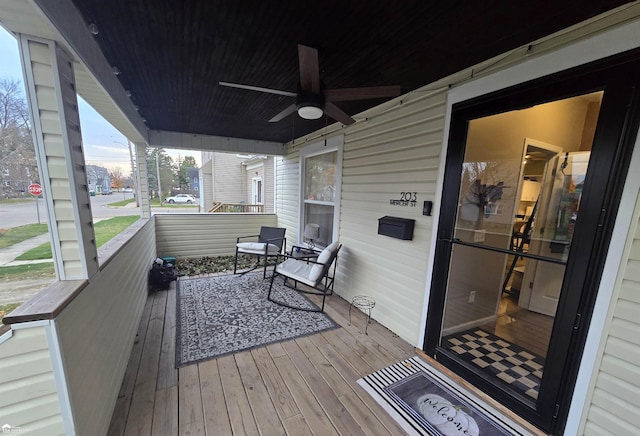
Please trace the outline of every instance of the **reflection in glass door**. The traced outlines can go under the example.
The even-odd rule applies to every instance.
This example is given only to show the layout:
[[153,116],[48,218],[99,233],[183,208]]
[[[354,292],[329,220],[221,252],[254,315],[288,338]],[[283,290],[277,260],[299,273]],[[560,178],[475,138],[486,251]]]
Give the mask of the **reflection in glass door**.
[[454,227],[440,340],[440,346],[469,369],[534,408],[540,391],[559,296],[561,292],[575,224],[577,219],[602,92],[538,105],[527,109],[475,119],[469,122],[460,179],[458,206]]
[[633,97],[640,74],[640,61],[622,57],[548,77],[454,105],[451,114],[450,131],[423,349],[439,362],[510,410],[553,435],[564,429],[574,397],[574,391],[601,279],[640,118],[635,116],[639,102]]

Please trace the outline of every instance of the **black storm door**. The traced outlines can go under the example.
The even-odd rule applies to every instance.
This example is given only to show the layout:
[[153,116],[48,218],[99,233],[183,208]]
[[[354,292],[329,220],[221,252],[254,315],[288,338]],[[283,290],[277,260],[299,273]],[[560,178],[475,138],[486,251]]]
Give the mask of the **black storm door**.
[[424,348],[427,353],[526,419],[548,432],[560,434],[564,427],[617,210],[638,125],[638,53],[630,53],[564,72],[453,106],[442,200]]

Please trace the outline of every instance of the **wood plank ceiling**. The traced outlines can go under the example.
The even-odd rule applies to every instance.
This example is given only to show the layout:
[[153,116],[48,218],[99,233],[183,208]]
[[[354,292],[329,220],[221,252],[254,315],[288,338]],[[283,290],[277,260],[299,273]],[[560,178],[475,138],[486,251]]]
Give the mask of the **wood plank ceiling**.
[[[150,129],[285,142],[333,123],[333,119],[305,120],[293,114],[276,123],[268,123],[269,119],[294,102],[294,98],[219,86],[219,80],[296,92],[299,79],[297,43],[318,48],[321,79],[326,89],[400,84],[403,94],[457,71],[628,2],[619,0],[580,1],[449,0],[445,1],[408,0],[399,2],[354,0],[296,1],[232,0],[217,1],[197,0],[73,0],[88,24],[96,24],[99,33],[95,37],[109,62],[120,71],[119,78]],[[355,102],[338,102],[338,106],[352,116],[385,100],[378,99]]]

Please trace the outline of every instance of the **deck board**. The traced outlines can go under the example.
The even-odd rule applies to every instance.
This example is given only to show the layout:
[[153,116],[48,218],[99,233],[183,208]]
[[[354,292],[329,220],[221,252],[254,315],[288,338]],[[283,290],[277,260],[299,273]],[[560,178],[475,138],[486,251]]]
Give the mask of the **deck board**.
[[152,304],[151,314],[146,333],[130,408],[126,421],[124,436],[142,436],[151,434],[158,370],[166,304],[166,292],[156,294]]
[[230,422],[219,372],[217,360],[209,360],[199,364],[200,379],[206,434],[211,435],[224,435],[231,434],[231,424]]
[[149,435],[225,435],[230,434],[265,435],[402,435],[402,430],[356,382],[358,378],[416,353],[412,347],[375,322],[369,325],[369,335],[364,335],[364,318],[362,313],[353,313],[353,325],[348,324],[348,303],[336,296],[327,298],[326,311],[342,328],[185,366],[175,369],[175,283],[170,290],[157,292],[148,298],[109,430],[109,435],[120,436],[124,434]]
[[179,369],[178,393],[179,397],[178,405],[179,427],[180,434],[197,435],[204,435],[205,431],[203,405],[199,369],[197,365],[189,365]]
[[178,375],[178,371],[175,366],[176,326],[176,292],[175,287],[171,287],[167,293],[167,297],[165,315],[165,321],[163,329],[162,345],[160,357],[158,380],[158,389],[163,389],[177,385]]

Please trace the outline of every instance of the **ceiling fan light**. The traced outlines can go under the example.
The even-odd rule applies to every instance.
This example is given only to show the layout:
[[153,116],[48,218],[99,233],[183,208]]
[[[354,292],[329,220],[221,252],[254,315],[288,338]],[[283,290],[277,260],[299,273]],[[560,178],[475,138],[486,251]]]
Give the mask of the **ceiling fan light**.
[[323,109],[320,107],[312,105],[305,105],[303,106],[299,106],[297,110],[300,117],[306,119],[314,120],[315,119],[319,119],[323,114]]
[[304,119],[313,120],[318,119],[323,116],[324,110],[324,105],[325,101],[323,95],[319,94],[306,93],[302,93],[297,96],[296,106],[299,116]]

